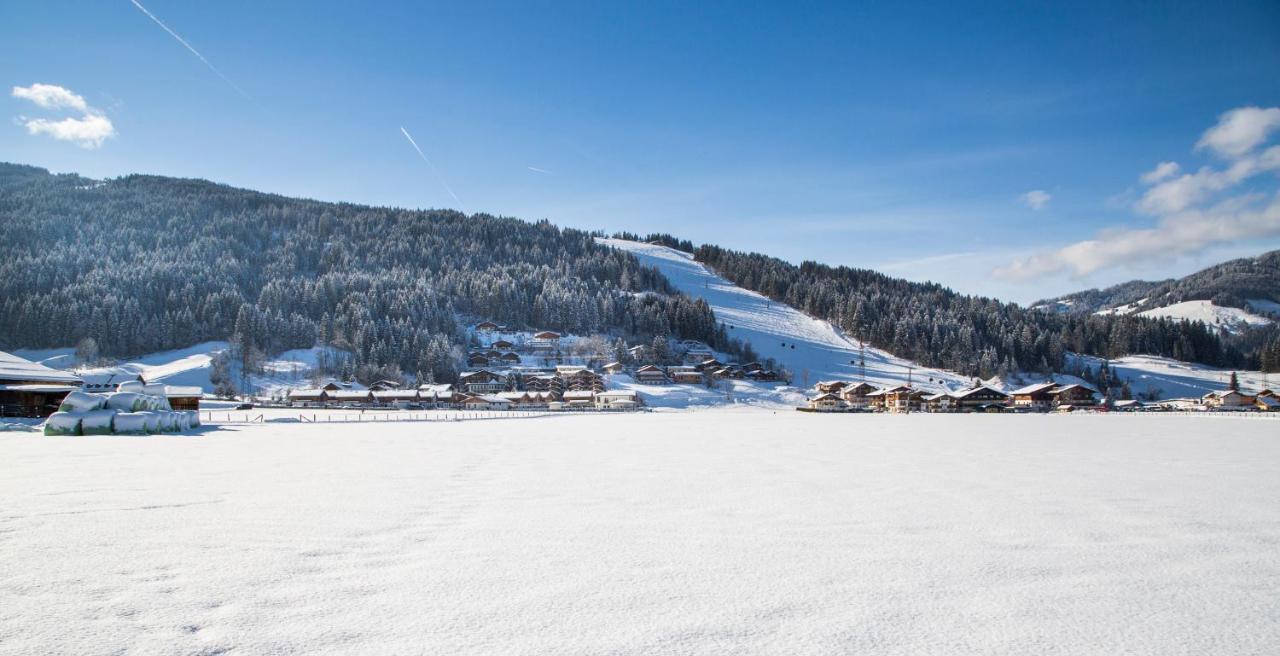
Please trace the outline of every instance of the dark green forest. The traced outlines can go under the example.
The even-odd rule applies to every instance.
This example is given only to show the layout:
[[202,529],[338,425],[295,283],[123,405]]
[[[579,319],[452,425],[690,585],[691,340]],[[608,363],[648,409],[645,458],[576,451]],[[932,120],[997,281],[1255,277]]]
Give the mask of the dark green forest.
[[706,303],[671,291],[665,278],[630,255],[597,245],[587,232],[481,214],[385,208],[294,199],[195,180],[135,175],[100,182],[21,165],[0,164],[0,339],[5,347],[59,347],[92,337],[103,355],[124,356],[182,347],[206,340],[232,340],[244,351],[276,352],[322,344],[351,350],[357,366],[390,366],[446,381],[454,375],[463,342],[460,322],[481,317],[513,326],[586,334],[600,333],[644,340],[659,336],[703,340],[723,350],[736,351]]

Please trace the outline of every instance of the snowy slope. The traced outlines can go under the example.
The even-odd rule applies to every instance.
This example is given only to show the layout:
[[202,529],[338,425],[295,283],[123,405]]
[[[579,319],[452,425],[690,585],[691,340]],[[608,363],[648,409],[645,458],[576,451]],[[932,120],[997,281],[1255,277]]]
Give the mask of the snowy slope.
[[1242,327],[1264,325],[1271,323],[1270,319],[1238,308],[1218,306],[1207,300],[1193,300],[1139,312],[1139,316],[1162,318],[1183,319],[1202,322],[1210,326],[1230,332],[1239,331]]
[[[1209,392],[1222,390],[1227,388],[1232,371],[1150,355],[1136,355],[1108,360],[1108,365],[1121,379],[1129,382],[1131,390],[1136,396],[1155,390],[1159,392],[1159,398],[1199,398]],[[1236,371],[1241,389],[1247,392],[1280,386],[1280,374],[1267,375],[1256,371]],[[1102,360],[1094,357],[1076,355],[1077,360],[1095,369],[1101,364]]]
[[[718,319],[731,328],[730,335],[747,342],[764,357],[772,357],[791,370],[796,386],[810,386],[818,381],[832,379],[857,380],[860,376],[858,343],[846,337],[828,322],[812,318],[796,309],[735,285],[694,261],[690,254],[662,246],[619,239],[599,239],[601,243],[630,252],[646,264],[657,267],[676,288],[690,296],[703,298],[711,305]],[[908,381],[908,367],[915,368],[910,380],[917,386],[928,389],[968,387],[971,379],[949,372],[929,369],[868,346],[865,351],[867,381],[879,385],[902,384]]]
[[[199,387],[210,393],[215,390],[210,380],[213,357],[229,349],[228,342],[212,341],[181,349],[150,354],[110,366],[78,369],[77,373],[88,375],[113,373],[140,375],[149,382]],[[287,351],[263,363],[264,373],[252,375],[250,382],[259,395],[271,395],[275,390],[306,386],[311,372],[315,368],[321,348],[312,348]],[[74,349],[55,349],[46,351],[20,351],[32,355],[46,355],[49,362],[63,361],[64,353],[73,353]],[[230,375],[240,385],[239,365],[233,359],[230,365]]]

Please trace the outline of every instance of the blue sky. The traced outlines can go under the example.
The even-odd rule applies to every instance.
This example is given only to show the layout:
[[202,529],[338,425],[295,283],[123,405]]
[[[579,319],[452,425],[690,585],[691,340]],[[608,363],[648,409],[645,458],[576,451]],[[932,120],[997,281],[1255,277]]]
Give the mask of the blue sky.
[[[861,266],[1021,302],[1090,286],[1186,273],[1219,260],[1280,247],[1276,171],[1266,149],[1279,141],[1280,4],[1274,2],[1205,4],[1139,3],[884,4],[877,7],[789,3],[499,3],[446,5],[139,1],[207,60],[208,66],[128,0],[108,2],[22,2],[0,4],[0,159],[103,177],[139,172],[196,177],[291,195],[406,207],[455,207],[604,230],[658,231],[785,258]],[[91,146],[28,125],[69,116],[102,117],[112,132]],[[39,106],[33,85],[55,85],[83,99],[84,107]],[[1187,200],[1154,208],[1147,194],[1174,183]],[[1143,184],[1139,178],[1162,162],[1177,162],[1177,171]],[[1224,140],[1244,133],[1246,151],[1204,138],[1217,125]],[[435,166],[434,172],[404,139],[403,126]],[[1224,123],[1224,112],[1257,107]],[[1102,235],[1107,247],[1077,245]]]

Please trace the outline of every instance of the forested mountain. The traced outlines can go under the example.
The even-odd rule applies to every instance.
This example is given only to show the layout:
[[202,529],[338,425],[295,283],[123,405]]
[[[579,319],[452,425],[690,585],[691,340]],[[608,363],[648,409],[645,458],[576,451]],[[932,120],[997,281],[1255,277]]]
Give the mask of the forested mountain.
[[1048,313],[981,297],[962,295],[936,284],[909,282],[872,271],[805,262],[798,266],[760,254],[740,253],[705,244],[695,250],[695,258],[736,284],[797,307],[812,316],[830,321],[851,336],[898,355],[932,366],[985,377],[1010,371],[1064,371],[1066,351],[1110,357],[1136,353],[1153,354],[1223,366],[1238,366],[1259,360],[1259,352],[1244,353],[1222,342],[1215,332],[1200,323],[1126,316],[1103,316]]
[[1151,281],[1134,280],[1101,289],[1090,289],[1055,298],[1040,300],[1030,306],[1034,309],[1045,311],[1078,314],[1090,314],[1104,310],[1134,305],[1143,301],[1150,295],[1152,290],[1173,280],[1155,282]]
[[723,350],[734,350],[706,303],[674,292],[655,270],[641,266],[633,256],[597,245],[586,232],[480,214],[468,216],[452,211],[416,211],[294,199],[195,180],[138,175],[100,181],[20,165],[0,164],[0,347],[58,347],[92,337],[104,355],[130,355],[180,347],[207,340],[232,340],[247,354],[330,344],[352,351],[357,365],[395,368],[447,381],[455,372],[461,347],[460,318],[485,318],[518,327],[535,327],[583,334],[601,332],[646,340],[658,335],[703,340]]
[[1271,251],[1258,256],[1227,261],[1207,268],[1182,278],[1156,282],[1134,281],[1103,289],[1092,289],[1038,302],[1032,306],[1078,313],[1090,313],[1133,304],[1132,312],[1139,312],[1193,300],[1208,300],[1219,306],[1251,309],[1249,302],[1258,300],[1280,302],[1280,251]]

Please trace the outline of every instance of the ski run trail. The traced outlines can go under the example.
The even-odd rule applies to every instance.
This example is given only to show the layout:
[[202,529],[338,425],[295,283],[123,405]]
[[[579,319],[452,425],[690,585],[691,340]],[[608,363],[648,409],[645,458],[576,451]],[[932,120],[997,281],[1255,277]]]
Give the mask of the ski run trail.
[[845,336],[828,322],[810,317],[787,304],[775,302],[760,294],[744,289],[721,277],[693,259],[693,255],[663,246],[619,239],[598,239],[601,243],[632,253],[645,264],[655,267],[668,278],[675,288],[692,297],[705,299],[711,306],[718,320],[730,327],[730,335],[749,343],[760,356],[773,358],[792,372],[795,386],[807,387],[821,380],[862,380],[861,356],[865,353],[865,379],[876,386],[891,386],[911,382],[914,386],[930,390],[967,388],[973,379],[950,372],[927,368],[870,346],[861,350],[858,342]]

